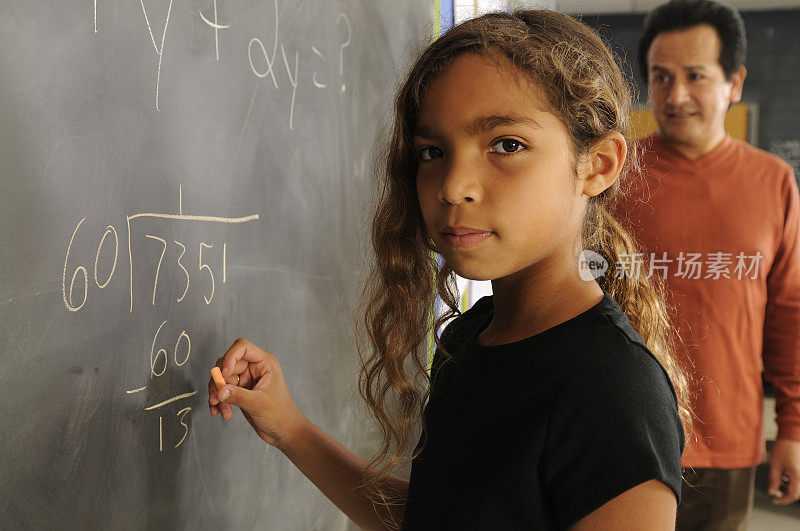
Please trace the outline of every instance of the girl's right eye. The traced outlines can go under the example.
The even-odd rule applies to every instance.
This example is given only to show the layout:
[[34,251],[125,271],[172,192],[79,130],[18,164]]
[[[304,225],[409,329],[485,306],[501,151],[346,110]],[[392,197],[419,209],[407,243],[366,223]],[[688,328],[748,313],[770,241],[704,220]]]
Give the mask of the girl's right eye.
[[419,159],[422,161],[429,161],[435,158],[443,157],[443,152],[438,148],[429,146],[421,149],[418,152]]

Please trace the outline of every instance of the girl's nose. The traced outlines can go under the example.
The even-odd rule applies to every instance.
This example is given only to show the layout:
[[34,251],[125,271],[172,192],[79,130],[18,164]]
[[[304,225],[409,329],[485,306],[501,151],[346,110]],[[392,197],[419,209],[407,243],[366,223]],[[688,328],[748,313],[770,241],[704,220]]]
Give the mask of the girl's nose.
[[464,160],[451,159],[442,180],[438,195],[439,200],[445,204],[456,205],[480,200],[482,194],[477,172],[476,165]]

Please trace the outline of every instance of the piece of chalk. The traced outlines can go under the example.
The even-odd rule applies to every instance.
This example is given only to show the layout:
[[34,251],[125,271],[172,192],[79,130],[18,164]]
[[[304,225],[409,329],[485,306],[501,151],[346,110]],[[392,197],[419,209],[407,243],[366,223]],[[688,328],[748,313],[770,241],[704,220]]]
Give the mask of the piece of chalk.
[[224,386],[227,385],[222,375],[220,368],[215,366],[211,369],[210,373],[218,391]]

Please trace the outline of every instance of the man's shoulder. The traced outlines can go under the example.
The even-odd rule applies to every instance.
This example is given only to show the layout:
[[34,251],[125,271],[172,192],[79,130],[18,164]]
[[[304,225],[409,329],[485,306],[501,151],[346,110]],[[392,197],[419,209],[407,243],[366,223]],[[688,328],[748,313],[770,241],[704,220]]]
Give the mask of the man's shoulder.
[[[736,165],[757,166],[768,173],[788,174],[792,167],[779,156],[730,136],[726,139],[732,144],[729,152],[743,160]],[[657,141],[656,134],[652,133],[646,136],[635,139],[633,143],[637,152],[645,160],[650,156],[660,156],[664,150],[668,150],[663,141]]]
[[791,171],[791,167],[785,160],[774,154],[760,148],[751,145],[738,139],[731,138],[731,140],[747,164],[756,164],[761,168],[767,170],[771,170],[777,173],[787,174]]

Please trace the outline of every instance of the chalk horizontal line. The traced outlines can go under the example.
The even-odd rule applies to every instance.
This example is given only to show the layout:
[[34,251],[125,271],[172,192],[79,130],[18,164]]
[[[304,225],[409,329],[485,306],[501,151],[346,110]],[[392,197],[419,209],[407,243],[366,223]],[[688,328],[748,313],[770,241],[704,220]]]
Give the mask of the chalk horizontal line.
[[174,214],[152,213],[139,213],[127,216],[128,220],[144,217],[150,217],[163,219],[210,222],[225,223],[243,223],[260,219],[258,214],[241,217],[222,217],[214,216],[192,215]]
[[126,390],[127,395],[128,394],[131,394],[145,390],[148,387],[146,386],[143,387],[131,390]]
[[146,411],[152,410],[163,406],[172,402],[193,396],[198,392],[194,391],[175,396],[164,401],[150,406],[145,408]]

